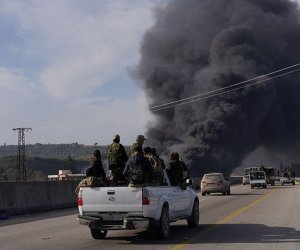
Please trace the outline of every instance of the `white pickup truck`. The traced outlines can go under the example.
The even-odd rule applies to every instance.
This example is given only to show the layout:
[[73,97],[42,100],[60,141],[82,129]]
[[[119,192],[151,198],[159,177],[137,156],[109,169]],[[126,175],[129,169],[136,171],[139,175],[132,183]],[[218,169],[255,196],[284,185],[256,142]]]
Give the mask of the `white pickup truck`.
[[78,196],[78,205],[79,211],[78,220],[81,225],[86,225],[90,228],[91,234],[94,239],[101,239],[105,238],[108,230],[115,230],[154,229],[160,238],[168,238],[170,231],[170,223],[182,219],[186,219],[189,227],[197,227],[199,223],[199,200],[197,194],[189,184],[185,190],[177,186],[171,186],[167,173],[164,171],[163,181],[161,186],[150,186],[139,188],[123,186],[113,187],[81,187]]
[[254,189],[254,187],[260,187],[267,188],[267,181],[266,176],[264,171],[251,171],[250,174],[250,185],[251,189]]

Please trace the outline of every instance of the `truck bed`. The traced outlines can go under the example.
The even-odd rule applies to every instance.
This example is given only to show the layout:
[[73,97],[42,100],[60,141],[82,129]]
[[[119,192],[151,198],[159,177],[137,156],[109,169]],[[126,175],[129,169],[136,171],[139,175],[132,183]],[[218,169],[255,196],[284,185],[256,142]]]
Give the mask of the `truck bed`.
[[85,213],[95,212],[99,213],[104,212],[120,212],[124,211],[129,212],[143,212],[142,201],[142,188],[124,187],[96,187],[92,188],[88,187],[82,187],[80,193],[82,200],[82,210]]

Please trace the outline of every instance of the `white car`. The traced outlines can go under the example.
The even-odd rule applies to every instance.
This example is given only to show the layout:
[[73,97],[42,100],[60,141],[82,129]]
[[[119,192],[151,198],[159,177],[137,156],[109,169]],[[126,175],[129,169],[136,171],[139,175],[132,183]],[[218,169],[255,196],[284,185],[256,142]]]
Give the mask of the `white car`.
[[242,183],[243,185],[250,184],[250,179],[249,175],[245,175],[244,177],[243,175]]
[[295,185],[295,178],[291,177],[287,178],[289,177],[281,177],[280,180],[280,182],[282,186],[286,184],[290,184]]
[[201,181],[201,192],[202,196],[205,196],[207,194],[209,195],[211,193],[222,193],[223,195],[228,194],[229,196],[230,192],[230,184],[229,179],[225,178],[223,174],[221,173],[208,173],[204,175]]

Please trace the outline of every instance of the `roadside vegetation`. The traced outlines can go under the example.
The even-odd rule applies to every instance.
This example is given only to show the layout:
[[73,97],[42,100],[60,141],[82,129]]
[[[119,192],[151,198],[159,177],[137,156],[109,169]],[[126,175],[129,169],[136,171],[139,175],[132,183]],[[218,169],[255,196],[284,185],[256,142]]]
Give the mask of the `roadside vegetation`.
[[[72,173],[81,173],[89,166],[91,157],[93,150],[98,149],[100,150],[104,165],[107,158],[106,151],[106,146],[90,145],[84,145],[76,143],[68,144],[42,144],[39,143],[31,145],[26,145],[26,158],[27,180],[47,180],[47,176],[50,175],[58,174],[58,170],[63,169],[68,169],[72,171]],[[18,145],[6,145],[4,146],[0,146],[0,181],[6,181],[15,180],[15,175],[17,167],[17,159]],[[127,151],[129,147],[125,147]]]

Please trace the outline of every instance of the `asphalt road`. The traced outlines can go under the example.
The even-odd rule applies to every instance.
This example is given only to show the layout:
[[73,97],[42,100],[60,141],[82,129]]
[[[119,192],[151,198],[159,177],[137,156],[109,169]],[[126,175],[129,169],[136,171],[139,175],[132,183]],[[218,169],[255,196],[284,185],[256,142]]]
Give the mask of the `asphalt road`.
[[292,186],[270,186],[266,189],[257,189],[251,190],[249,186],[232,186],[231,195],[225,196],[216,194],[204,197],[199,194],[200,202],[200,226],[195,229],[188,228],[186,221],[177,222],[172,224],[170,238],[166,240],[157,240],[154,232],[142,231],[117,231],[109,232],[105,240],[94,240],[91,236],[88,228],[77,223],[76,219],[77,209],[70,209],[11,218],[7,220],[0,220],[0,249],[119,249],[157,249],[170,249],[174,250],[185,249],[248,249],[285,249],[300,249],[300,185]]

